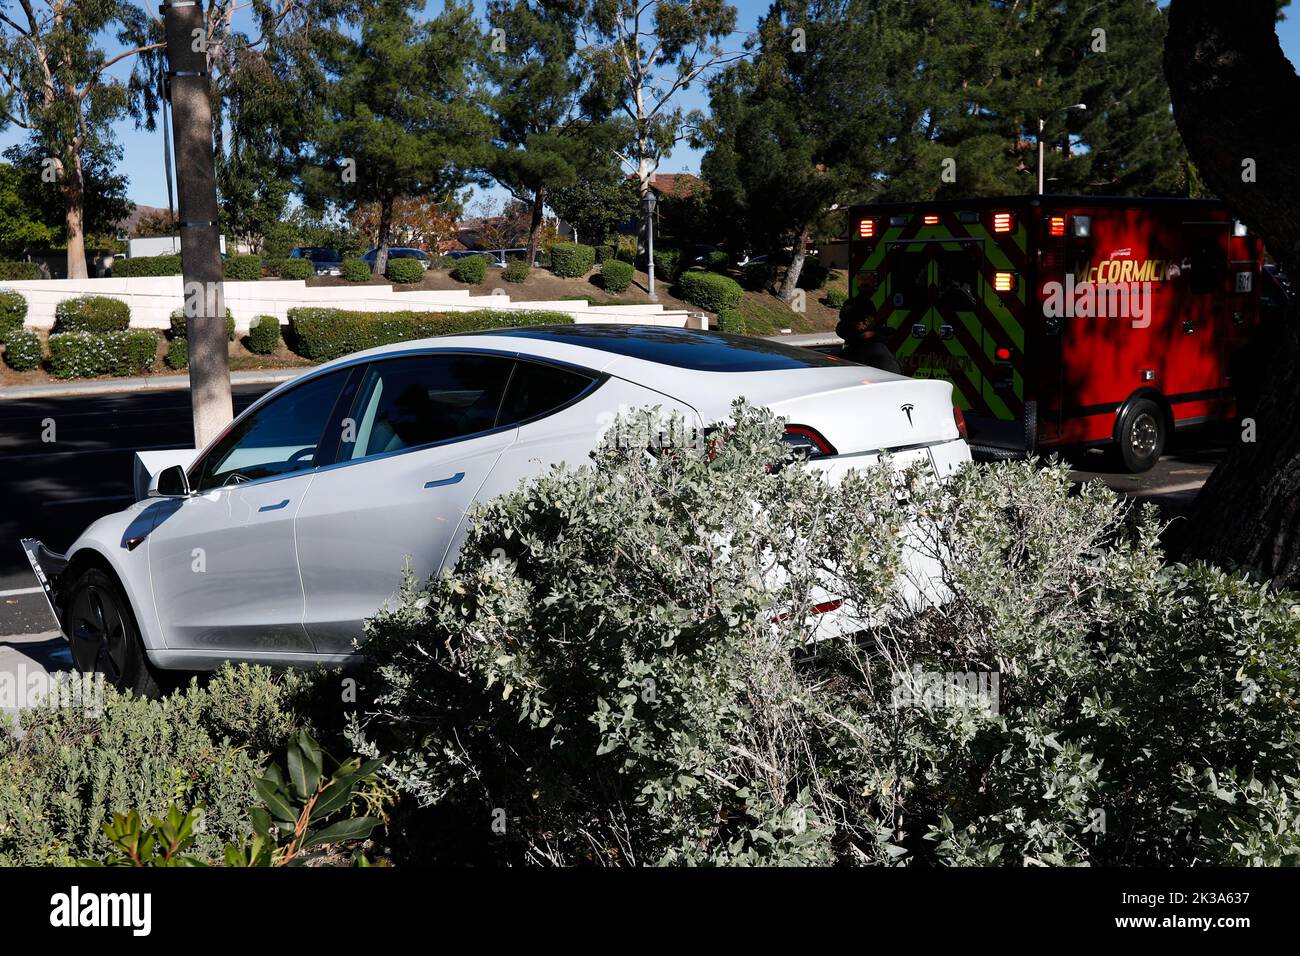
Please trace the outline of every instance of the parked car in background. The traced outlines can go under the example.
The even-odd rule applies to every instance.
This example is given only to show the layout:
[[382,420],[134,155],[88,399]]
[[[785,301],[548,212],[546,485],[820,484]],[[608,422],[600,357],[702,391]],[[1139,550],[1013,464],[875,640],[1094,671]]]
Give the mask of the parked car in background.
[[[494,256],[498,258],[502,267],[512,261],[527,261],[527,248],[520,248],[510,248],[498,250],[491,250]],[[533,267],[541,267],[544,253],[539,248],[534,255]]]
[[[144,694],[157,691],[155,669],[208,670],[230,660],[299,666],[339,663],[356,657],[365,621],[395,594],[407,566],[419,581],[455,565],[473,507],[561,464],[582,465],[600,441],[600,425],[628,409],[652,407],[681,415],[696,432],[728,417],[738,396],[771,409],[791,422],[784,437],[806,463],[831,478],[876,462],[888,451],[893,467],[918,466],[943,479],[970,458],[948,382],[905,378],[808,350],[755,338],[674,328],[586,324],[505,329],[405,342],[355,353],[318,367],[262,397],[205,449],[155,453],[147,498],[93,523],[62,556],[29,538],[22,543],[80,669]],[[839,600],[811,608],[823,628],[840,627]]]
[[[388,259],[414,258],[418,260],[426,271],[429,267],[429,256],[424,251],[410,247],[389,246]],[[373,248],[361,256],[361,259],[373,268],[378,250]]]
[[340,275],[342,260],[340,253],[335,249],[327,247],[296,247],[290,253],[289,258],[306,259],[312,262],[316,275],[321,276],[336,276]]

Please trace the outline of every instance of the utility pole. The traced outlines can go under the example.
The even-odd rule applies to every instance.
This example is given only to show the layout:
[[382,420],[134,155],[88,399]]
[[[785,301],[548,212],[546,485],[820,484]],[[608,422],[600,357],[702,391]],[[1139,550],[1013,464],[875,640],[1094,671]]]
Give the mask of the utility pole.
[[195,445],[201,448],[217,437],[233,417],[220,252],[206,26],[199,0],[164,0],[161,6],[166,38],[167,77],[172,110],[184,295]]

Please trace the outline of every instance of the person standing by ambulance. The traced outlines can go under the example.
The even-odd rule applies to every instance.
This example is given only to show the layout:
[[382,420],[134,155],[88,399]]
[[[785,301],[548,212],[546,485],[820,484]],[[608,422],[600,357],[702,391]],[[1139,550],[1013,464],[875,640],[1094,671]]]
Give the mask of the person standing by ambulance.
[[858,295],[846,301],[840,310],[836,333],[845,343],[840,356],[849,360],[897,374],[902,374],[901,368],[894,355],[882,340],[882,330],[876,311],[869,298],[864,295]]

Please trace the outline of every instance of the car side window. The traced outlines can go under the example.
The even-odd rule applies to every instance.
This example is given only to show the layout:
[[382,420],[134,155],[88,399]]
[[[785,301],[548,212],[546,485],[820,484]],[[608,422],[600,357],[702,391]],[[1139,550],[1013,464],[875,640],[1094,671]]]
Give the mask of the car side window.
[[502,406],[499,425],[512,424],[529,420],[553,411],[567,404],[592,386],[595,380],[593,376],[575,371],[533,362],[520,361],[517,365]]
[[201,462],[197,480],[191,483],[196,490],[204,491],[230,484],[293,473],[310,469],[313,465],[317,447],[349,372],[340,369],[294,387],[244,418],[214,446]]
[[459,354],[423,355],[377,361],[369,365],[362,380],[337,460],[352,461],[455,439],[494,429],[513,361],[504,357]]

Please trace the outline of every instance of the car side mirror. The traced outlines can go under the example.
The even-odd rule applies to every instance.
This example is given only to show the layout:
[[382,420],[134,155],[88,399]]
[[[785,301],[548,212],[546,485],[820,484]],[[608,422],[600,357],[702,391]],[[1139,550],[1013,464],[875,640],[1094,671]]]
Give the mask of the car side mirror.
[[187,474],[184,468],[179,465],[173,465],[160,471],[151,477],[147,493],[148,497],[188,497],[190,493]]

